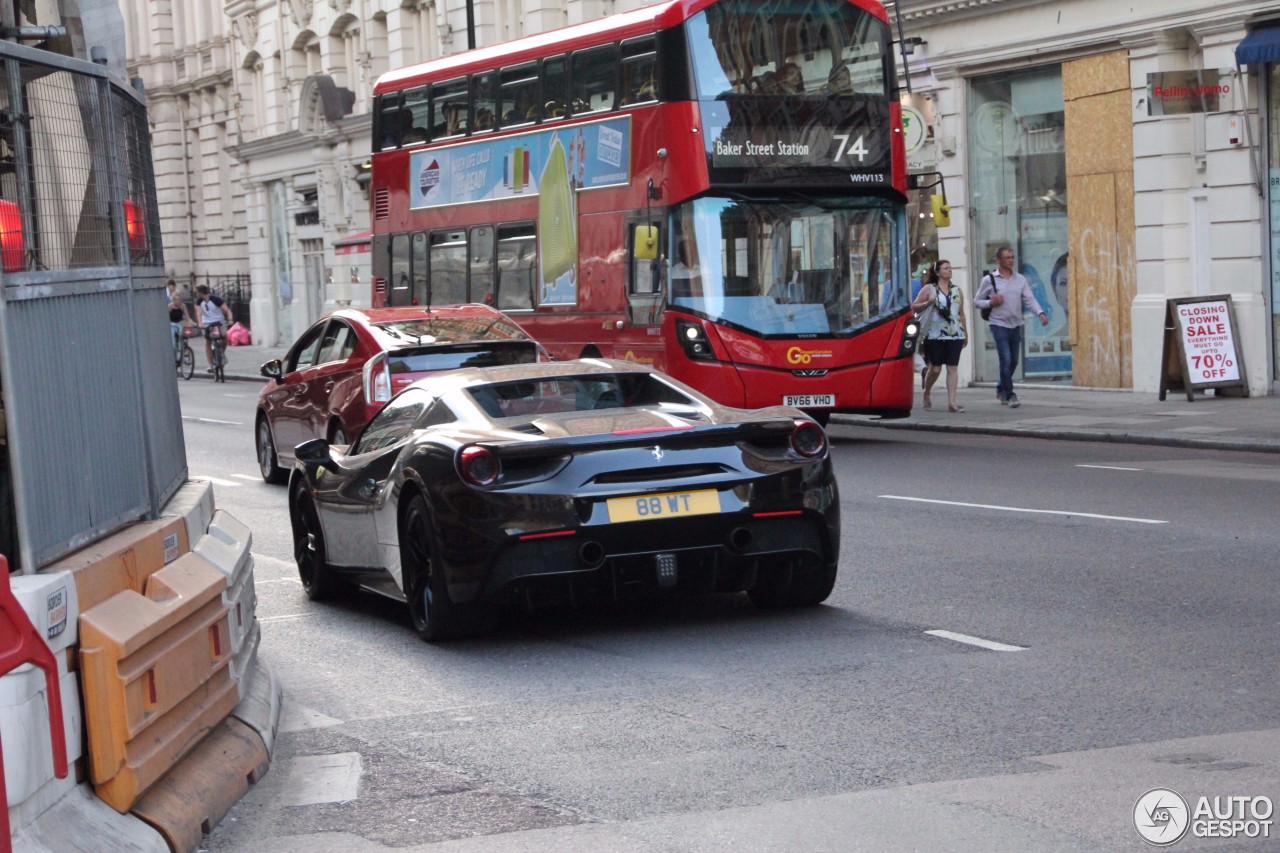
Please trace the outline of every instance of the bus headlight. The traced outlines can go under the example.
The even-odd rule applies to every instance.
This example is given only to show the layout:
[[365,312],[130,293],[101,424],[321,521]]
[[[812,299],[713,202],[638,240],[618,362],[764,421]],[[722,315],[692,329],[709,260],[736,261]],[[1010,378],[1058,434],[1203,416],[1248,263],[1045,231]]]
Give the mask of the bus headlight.
[[697,322],[682,320],[676,320],[676,335],[688,358],[692,360],[707,361],[717,361],[703,326]]

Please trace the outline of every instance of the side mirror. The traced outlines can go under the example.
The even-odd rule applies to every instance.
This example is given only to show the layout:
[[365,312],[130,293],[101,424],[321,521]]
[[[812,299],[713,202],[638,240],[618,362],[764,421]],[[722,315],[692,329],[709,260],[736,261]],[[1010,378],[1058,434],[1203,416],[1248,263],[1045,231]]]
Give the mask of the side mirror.
[[296,446],[294,451],[296,459],[308,465],[317,465],[331,463],[332,459],[329,444],[326,440],[317,438],[306,441]]
[[658,227],[650,225],[637,225],[634,234],[634,257],[638,260],[653,260],[657,259],[658,241]]
[[946,202],[945,196],[936,194],[930,197],[935,228],[944,228],[950,226],[950,207]]
[[265,377],[278,380],[282,377],[283,373],[282,363],[280,359],[274,359],[263,364],[260,369],[260,373]]

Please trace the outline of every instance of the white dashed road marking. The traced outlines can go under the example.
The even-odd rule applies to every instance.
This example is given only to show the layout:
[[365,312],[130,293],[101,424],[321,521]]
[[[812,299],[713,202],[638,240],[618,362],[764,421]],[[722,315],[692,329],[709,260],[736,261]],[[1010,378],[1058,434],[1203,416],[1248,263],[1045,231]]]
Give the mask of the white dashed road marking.
[[1076,467],[1094,469],[1125,471],[1140,471],[1145,470],[1140,468],[1120,466],[1085,464],[1077,464]]
[[1044,514],[1146,524],[1168,524],[1166,520],[1104,515],[1084,512],[1049,510],[962,502],[891,495],[879,495],[884,499],[918,502],[1010,512],[1020,512],[1038,514]]
[[222,425],[244,426],[243,422],[239,422],[213,419],[191,416],[183,416],[181,420],[203,423]]
[[994,651],[1017,651],[1026,650],[1027,647],[1006,644],[954,632],[936,629],[934,630],[925,630],[925,634]]

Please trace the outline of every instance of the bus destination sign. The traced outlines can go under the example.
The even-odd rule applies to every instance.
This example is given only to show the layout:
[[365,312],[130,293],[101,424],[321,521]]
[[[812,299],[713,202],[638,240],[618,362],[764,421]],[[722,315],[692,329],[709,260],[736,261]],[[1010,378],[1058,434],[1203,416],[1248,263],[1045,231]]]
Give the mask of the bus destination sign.
[[718,101],[701,103],[702,116],[709,167],[713,170],[751,170],[751,181],[781,180],[809,185],[856,184],[863,187],[891,184],[891,152],[888,112],[878,121],[869,107],[844,98],[815,104],[753,101]]

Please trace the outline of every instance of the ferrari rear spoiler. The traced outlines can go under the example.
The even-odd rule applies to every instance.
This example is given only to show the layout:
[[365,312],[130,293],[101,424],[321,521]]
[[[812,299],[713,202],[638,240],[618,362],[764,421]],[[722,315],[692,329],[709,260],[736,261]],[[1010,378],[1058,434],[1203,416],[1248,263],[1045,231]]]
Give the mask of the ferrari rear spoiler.
[[599,448],[649,447],[657,443],[668,449],[692,448],[723,443],[727,441],[742,441],[767,445],[785,443],[795,429],[797,419],[784,417],[773,417],[767,419],[725,424],[696,424],[673,426],[669,428],[648,428],[578,436],[561,437],[515,444],[503,442],[478,441],[473,444],[487,449],[504,458],[520,458],[541,457]]

